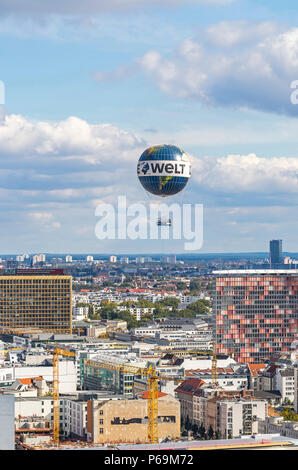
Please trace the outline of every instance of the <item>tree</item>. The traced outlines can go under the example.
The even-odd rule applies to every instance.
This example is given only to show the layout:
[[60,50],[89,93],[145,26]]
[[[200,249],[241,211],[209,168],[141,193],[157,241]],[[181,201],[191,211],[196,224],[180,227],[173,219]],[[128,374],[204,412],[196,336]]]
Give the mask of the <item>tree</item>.
[[195,422],[192,427],[193,434],[196,436],[198,433],[199,429],[197,424]]
[[204,426],[202,425],[204,424],[201,424],[198,430],[198,433],[201,439],[205,439],[206,437],[206,430]]
[[281,415],[284,419],[286,421],[298,421],[298,414],[297,414],[292,410],[289,408],[285,408],[281,413]]
[[214,433],[212,426],[210,424],[208,431],[208,437],[209,439],[213,439]]
[[185,428],[188,432],[190,430],[192,426],[191,427],[191,423],[188,415],[187,414],[185,421]]

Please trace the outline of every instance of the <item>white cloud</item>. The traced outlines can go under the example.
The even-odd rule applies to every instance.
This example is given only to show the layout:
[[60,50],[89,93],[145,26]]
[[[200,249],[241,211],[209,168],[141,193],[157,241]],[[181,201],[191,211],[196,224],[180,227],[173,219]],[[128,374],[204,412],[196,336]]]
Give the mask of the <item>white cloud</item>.
[[[66,239],[75,240],[72,245],[78,248],[83,241],[76,227],[90,227],[84,236],[85,242],[95,246],[94,231],[96,220],[94,213],[96,205],[101,202],[116,203],[118,195],[126,195],[128,203],[144,201],[149,202],[136,176],[136,163],[140,154],[148,145],[142,138],[109,124],[91,124],[73,117],[60,122],[33,122],[21,116],[9,115],[0,123],[0,219],[3,227],[2,241],[6,235],[8,244],[17,243],[19,233],[26,241],[24,248],[33,250],[33,244],[41,250],[52,249],[60,244],[62,251],[66,249]],[[280,157],[263,158],[254,154],[242,155],[229,155],[218,158],[192,156],[193,171],[191,180],[185,191],[185,197],[191,202],[196,201],[204,204],[207,244],[210,248],[216,220],[220,222],[223,233],[229,234],[229,230],[239,234],[239,244],[247,236],[253,237],[260,228],[268,233],[273,229],[278,237],[278,213],[283,214],[282,231],[286,230],[286,214],[293,213],[298,205],[298,158]],[[49,232],[51,237],[45,236]]]
[[30,156],[32,155],[47,156],[51,155],[66,158],[80,158],[91,163],[103,163],[109,161],[113,153],[113,161],[119,163],[132,158],[130,151],[140,146],[144,145],[144,140],[136,135],[125,131],[117,127],[110,124],[90,124],[82,119],[73,116],[59,122],[31,121],[21,115],[5,115],[0,123],[0,155]]
[[263,158],[253,154],[247,155],[229,155],[225,157],[217,158],[204,158],[195,160],[192,178],[200,185],[209,190],[232,195],[235,193],[257,193],[271,195],[280,195],[281,193],[298,195],[298,158],[275,157],[269,158]]
[[297,115],[298,111],[297,107],[291,103],[291,82],[298,78],[297,72],[298,58],[298,28],[285,29],[271,22],[253,23],[243,22],[223,22],[208,28],[197,37],[185,39],[170,56],[166,57],[161,55],[158,51],[152,50],[138,60],[139,67],[166,93],[182,98],[196,100],[211,106],[246,108],[292,115]]

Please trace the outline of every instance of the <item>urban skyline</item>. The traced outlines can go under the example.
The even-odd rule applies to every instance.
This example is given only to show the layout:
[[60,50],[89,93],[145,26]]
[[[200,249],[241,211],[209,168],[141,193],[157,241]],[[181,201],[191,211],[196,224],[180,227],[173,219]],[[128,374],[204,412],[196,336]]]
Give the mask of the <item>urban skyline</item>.
[[210,464],[211,450],[298,450],[298,13],[296,0],[63,0],[0,0],[1,73],[0,78],[0,450],[99,450],[99,463],[134,467],[145,464],[195,465]]

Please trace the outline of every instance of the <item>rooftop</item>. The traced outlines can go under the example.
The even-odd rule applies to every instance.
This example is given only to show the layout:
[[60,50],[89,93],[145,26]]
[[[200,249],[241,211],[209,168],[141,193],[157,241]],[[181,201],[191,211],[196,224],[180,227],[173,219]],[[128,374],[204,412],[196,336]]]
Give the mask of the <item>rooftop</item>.
[[233,274],[242,275],[248,275],[246,274],[255,275],[253,274],[260,275],[273,275],[277,274],[284,275],[284,274],[291,275],[298,275],[298,270],[294,269],[288,270],[290,269],[281,270],[283,269],[266,269],[254,270],[250,269],[252,270],[223,270],[213,271],[213,274],[219,274],[230,275],[228,274],[235,275]]

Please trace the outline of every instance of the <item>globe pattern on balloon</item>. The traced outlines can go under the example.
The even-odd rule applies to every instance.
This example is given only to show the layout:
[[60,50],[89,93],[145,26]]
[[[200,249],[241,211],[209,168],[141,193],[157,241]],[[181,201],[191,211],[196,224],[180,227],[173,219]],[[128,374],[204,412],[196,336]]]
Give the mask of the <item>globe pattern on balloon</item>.
[[[188,156],[183,150],[176,146],[172,145],[158,145],[147,148],[142,154],[139,159],[138,166],[138,177],[144,189],[152,194],[163,197],[175,195],[184,189],[190,178],[190,164]],[[164,170],[171,169],[170,175]],[[156,174],[153,173],[157,169]]]

